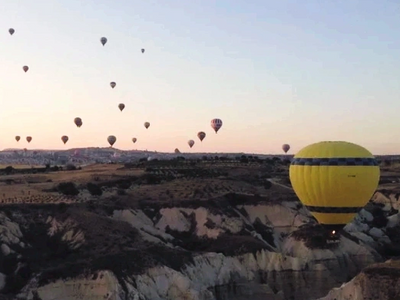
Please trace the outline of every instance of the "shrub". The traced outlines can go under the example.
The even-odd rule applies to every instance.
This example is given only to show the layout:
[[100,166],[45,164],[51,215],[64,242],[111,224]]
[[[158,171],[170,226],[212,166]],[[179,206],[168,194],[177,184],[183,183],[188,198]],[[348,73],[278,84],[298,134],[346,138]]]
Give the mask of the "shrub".
[[90,182],[87,184],[87,188],[89,192],[92,196],[101,196],[103,192],[101,188],[96,184]]
[[4,170],[7,175],[11,174],[13,172],[14,168],[11,166],[7,166]]
[[267,180],[264,185],[264,189],[270,189],[272,187],[272,183],[268,180]]
[[57,191],[62,194],[67,195],[75,196],[79,194],[79,191],[76,186],[73,182],[63,182],[57,185]]
[[118,189],[117,192],[117,194],[123,196],[121,195],[126,195],[126,191],[123,189]]
[[117,183],[117,188],[122,189],[129,189],[131,185],[131,182],[128,180],[122,180]]
[[67,164],[66,166],[66,170],[71,171],[72,170],[76,170],[77,169],[75,165],[71,164]]

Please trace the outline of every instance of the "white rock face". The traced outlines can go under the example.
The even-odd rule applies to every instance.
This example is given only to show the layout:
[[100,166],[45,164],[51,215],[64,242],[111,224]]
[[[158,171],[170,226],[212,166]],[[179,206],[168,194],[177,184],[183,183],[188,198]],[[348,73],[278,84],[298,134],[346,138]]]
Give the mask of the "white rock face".
[[340,286],[342,287],[332,289],[326,296],[318,300],[364,300],[369,299],[390,300],[399,299],[400,295],[400,278],[399,274],[400,266],[398,262],[393,263],[389,261],[388,262],[370,266],[367,273],[363,271],[349,282]]
[[0,241],[7,245],[17,244],[20,242],[20,238],[22,238],[22,234],[18,224],[11,222],[11,220],[2,213],[0,211]]
[[303,214],[297,209],[290,208],[290,206],[284,203],[281,205],[257,205],[255,206],[245,205],[244,208],[249,216],[249,222],[254,223],[257,218],[265,225],[271,225],[276,228],[279,227],[297,227],[309,222],[309,217]]
[[[214,299],[212,292],[208,288],[229,283],[232,279],[233,274],[238,277],[249,281],[255,279],[259,271],[300,270],[306,266],[300,259],[282,256],[281,254],[264,251],[260,251],[256,255],[248,254],[236,257],[227,257],[221,254],[211,253],[195,257],[193,264],[188,265],[180,272],[164,266],[148,269],[144,274],[131,277],[136,281],[137,289],[127,282],[129,299],[164,300],[170,299],[203,300]],[[87,278],[83,277],[65,280],[59,280],[41,287],[37,289],[38,294],[42,300],[51,300],[55,299],[64,300],[86,299],[91,300],[105,299],[116,300],[123,300],[127,293],[123,289],[111,272],[103,271],[93,278]],[[26,298],[33,299],[32,290]],[[22,294],[19,299],[24,299]]]
[[[38,296],[43,300],[75,300],[79,299],[86,300],[126,300],[126,293],[121,287],[113,273],[108,271],[103,271],[97,273],[90,278],[81,277],[65,280],[58,280],[55,282],[39,287],[36,290]],[[130,294],[128,299],[139,300],[143,299],[134,287],[128,284]],[[17,299],[26,299],[31,300],[34,296],[33,290],[26,293],[21,293]]]
[[6,275],[5,275],[1,273],[0,274],[0,290],[1,292],[4,288],[6,283]]
[[153,221],[148,218],[142,211],[128,210],[117,210],[119,211],[114,211],[113,216],[114,219],[127,222],[133,227],[137,229],[141,232],[144,239],[153,242],[158,243],[162,243],[170,247],[174,246],[168,242],[166,243],[162,241],[172,241],[174,238],[170,235],[159,229],[154,227]]
[[[309,249],[303,243],[285,235],[283,228],[291,230],[306,223],[312,222],[308,214],[303,208],[298,209],[297,202],[283,202],[278,204],[245,205],[232,208],[230,212],[214,210],[201,207],[195,209],[178,207],[160,209],[156,218],[150,219],[142,210],[124,210],[114,211],[112,218],[126,222],[138,230],[146,241],[165,245],[174,249],[174,237],[164,231],[168,228],[179,232],[187,232],[191,230],[196,236],[217,239],[221,234],[246,232],[267,244],[263,237],[264,232],[258,232],[250,226],[259,221],[273,230],[274,249],[278,252],[265,250],[233,257],[227,257],[222,254],[208,253],[196,256],[193,263],[185,266],[179,271],[163,266],[151,268],[142,274],[128,277],[126,282],[120,282],[110,271],[103,271],[95,278],[80,277],[57,281],[38,288],[33,280],[25,290],[25,298],[32,299],[35,289],[42,300],[103,299],[121,299],[154,300],[185,299],[189,300],[214,299],[210,288],[231,283],[233,280],[256,281],[263,273],[269,281],[280,271],[292,271],[294,280],[302,281],[304,288],[311,283],[304,278],[314,278],[310,274],[318,273],[317,280],[324,281],[327,277],[334,278],[338,272],[345,276],[348,272],[357,273],[363,267],[375,261],[379,255],[374,249],[381,243],[388,241],[384,229],[372,228],[368,225],[372,220],[372,215],[364,210],[349,224],[344,228],[358,241],[342,236],[338,248],[326,249]],[[85,242],[85,236],[72,221],[60,222],[51,216],[47,221],[51,226],[49,234],[63,233],[63,239],[70,242],[72,248]],[[2,245],[8,245],[12,241],[19,243],[22,236],[17,225],[8,220],[12,229],[7,229],[7,242],[2,240]],[[395,215],[389,218],[389,226],[397,226],[400,218]],[[329,285],[324,292],[336,284],[335,279],[330,279]],[[283,299],[284,291],[274,295]],[[4,226],[5,219],[0,219],[0,226]],[[357,291],[349,286],[351,295]],[[0,250],[7,252],[7,248],[2,246]]]
[[[160,212],[162,216],[155,226],[164,232],[168,225],[168,227],[173,230],[184,232],[190,231],[191,225],[191,221],[187,216],[194,214],[196,223],[196,234],[199,236],[205,236],[209,238],[217,238],[220,234],[228,231],[232,233],[238,233],[243,227],[243,221],[239,218],[228,217],[223,215],[217,215],[210,213],[207,209],[202,207],[195,209],[180,208],[169,208],[161,209]],[[215,225],[215,228],[210,228],[206,226],[208,219],[212,221]]]
[[63,222],[58,221],[57,219],[49,216],[46,222],[50,225],[48,232],[48,236],[52,236],[60,232],[62,233],[62,240],[68,243],[69,247],[72,249],[76,249],[83,245],[85,241],[85,236],[82,230],[78,229],[78,225],[75,221],[68,219]]

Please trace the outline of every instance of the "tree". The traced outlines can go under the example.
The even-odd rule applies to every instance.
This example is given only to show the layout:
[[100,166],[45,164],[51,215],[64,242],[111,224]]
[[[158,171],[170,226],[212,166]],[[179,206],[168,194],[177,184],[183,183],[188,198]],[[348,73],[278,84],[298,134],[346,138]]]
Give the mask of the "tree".
[[89,192],[92,196],[101,196],[103,192],[99,185],[98,185],[90,182],[87,184],[87,188]]
[[272,183],[268,180],[267,179],[264,185],[264,189],[270,189],[272,187]]
[[79,194],[79,191],[76,186],[73,182],[63,182],[59,184],[58,183],[57,190],[58,192],[65,195],[75,196]]
[[13,172],[14,168],[11,166],[7,166],[4,170],[7,175],[11,174]]

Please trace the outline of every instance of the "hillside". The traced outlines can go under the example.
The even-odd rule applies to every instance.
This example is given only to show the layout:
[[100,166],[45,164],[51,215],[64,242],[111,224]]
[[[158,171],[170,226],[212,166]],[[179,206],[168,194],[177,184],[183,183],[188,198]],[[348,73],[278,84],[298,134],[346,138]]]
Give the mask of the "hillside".
[[400,253],[399,225],[397,205],[398,197],[397,190],[400,173],[394,166],[383,171],[382,184],[373,199],[345,229],[339,244],[321,243],[319,237],[322,230],[297,199],[290,187],[287,163],[276,159],[253,159],[243,160],[190,160],[148,161],[123,165],[113,164],[100,164],[83,167],[79,169],[55,167],[0,170],[1,202],[0,215],[1,241],[0,288],[4,297],[24,299],[245,299],[251,294],[253,299],[315,299],[323,297],[332,289],[353,278],[364,268],[375,262],[381,262]]

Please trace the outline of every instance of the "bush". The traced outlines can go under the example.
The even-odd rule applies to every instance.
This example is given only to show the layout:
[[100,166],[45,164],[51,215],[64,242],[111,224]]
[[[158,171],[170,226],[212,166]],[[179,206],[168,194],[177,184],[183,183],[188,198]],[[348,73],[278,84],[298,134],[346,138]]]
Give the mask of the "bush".
[[7,175],[11,174],[13,172],[14,168],[11,166],[7,166],[4,170]]
[[128,180],[122,180],[117,183],[117,188],[122,189],[129,189],[132,183]]
[[267,190],[271,188],[272,187],[272,183],[268,180],[267,180],[264,185],[264,189],[268,189]]
[[69,165],[66,165],[66,170],[71,171],[72,170],[76,170],[77,169],[75,165],[71,164],[67,164]]
[[75,196],[79,194],[79,191],[76,186],[73,182],[63,182],[59,184],[58,183],[57,190],[58,192],[65,195]]
[[87,184],[87,188],[89,192],[92,196],[101,196],[103,192],[101,188],[96,184],[90,182]]
[[118,189],[117,192],[118,195],[123,196],[121,195],[126,195],[126,191],[123,189]]

